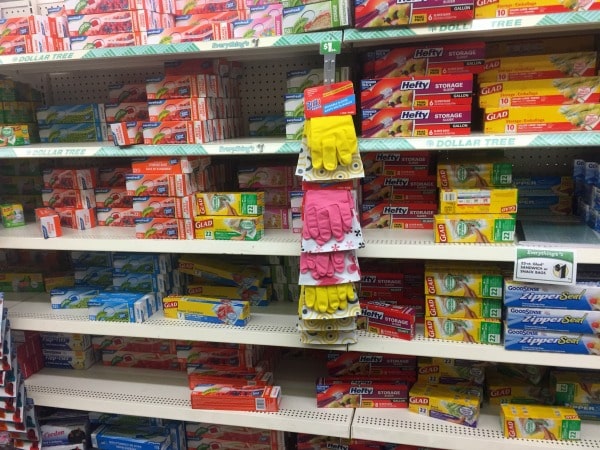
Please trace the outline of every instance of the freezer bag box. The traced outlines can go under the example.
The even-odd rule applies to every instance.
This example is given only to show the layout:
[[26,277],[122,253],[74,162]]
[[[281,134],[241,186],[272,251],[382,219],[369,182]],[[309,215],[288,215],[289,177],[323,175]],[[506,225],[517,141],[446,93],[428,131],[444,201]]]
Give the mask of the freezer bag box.
[[131,164],[131,173],[136,174],[147,174],[151,173],[168,174],[175,174],[192,173],[199,169],[202,170],[208,167],[211,162],[211,158],[206,156],[190,156],[168,157],[159,156],[153,157],[133,158]]
[[416,316],[414,308],[407,306],[390,305],[382,302],[371,301],[364,304],[361,310],[361,315],[367,317],[367,330],[371,333],[373,333],[399,339],[410,340],[414,339]]
[[97,175],[95,170],[91,169],[44,169],[42,173],[44,188],[51,189],[77,189],[84,190],[94,188],[97,182]]
[[548,79],[544,79],[532,81],[515,81],[480,83],[478,100],[480,108],[521,107],[589,103],[598,103],[600,99],[600,77],[583,77]]
[[95,194],[93,189],[58,189],[44,188],[42,191],[42,201],[44,206],[52,208],[58,208],[67,207],[83,209],[82,208],[88,209],[96,207]]
[[60,208],[56,207],[55,210],[59,216],[60,222],[62,226],[78,230],[86,230],[97,226],[97,220],[96,211],[93,207],[89,209],[85,208]]
[[600,311],[600,284],[595,283],[585,284],[578,284],[571,286],[566,286],[536,283],[528,283],[516,281],[506,278],[504,284],[505,288],[504,299],[505,307],[545,308],[575,310],[596,311]]
[[518,0],[478,0],[476,4],[475,13],[475,18],[504,18],[518,16],[575,12],[577,11],[600,10],[600,3],[596,0],[590,0],[586,2],[567,2],[556,0],[536,0],[535,2],[525,3]]
[[151,29],[160,28],[160,14],[151,11],[143,10],[136,10],[126,11],[121,10],[116,12],[105,12],[97,14],[80,14],[68,16],[68,31],[70,36],[74,37],[82,35],[87,36],[110,34],[116,32],[120,32],[124,33],[146,31]]
[[119,122],[110,124],[110,129],[114,143],[118,146],[126,146],[144,143],[143,135],[142,131],[144,122],[138,121],[133,121],[129,122]]
[[471,106],[466,104],[461,106],[405,109],[401,108],[386,108],[377,110],[369,109],[362,109],[361,133],[363,138],[377,138],[421,136],[425,137],[444,136],[469,135],[471,131]]
[[489,404],[495,406],[508,403],[521,404],[544,404],[549,405],[553,404],[553,397],[551,389],[545,386],[536,386],[527,381],[517,380],[498,373],[486,373],[486,392]]
[[213,216],[197,216],[193,218],[194,236],[195,239],[215,240],[235,240],[256,241],[261,239],[264,235],[264,218],[262,215],[256,216],[224,216],[217,215]]
[[132,429],[132,427],[121,427],[103,424],[91,433],[91,442],[93,447],[98,448],[125,448],[139,450],[167,450],[171,448],[171,442],[170,430],[165,427],[137,427]]
[[425,316],[438,317],[463,318],[467,319],[472,318],[489,318],[502,319],[502,300],[497,298],[475,298],[465,297],[428,295],[425,299]]
[[135,219],[140,218],[140,213],[131,207],[127,208],[123,208],[97,207],[96,210],[98,225],[103,226],[130,227],[135,227]]
[[147,45],[147,32],[126,32],[124,33],[116,33],[112,34],[71,36],[69,39],[71,50],[86,50],[98,48],[107,48],[127,46]]
[[519,329],[549,331],[563,333],[573,333],[600,334],[600,311],[589,311],[549,309],[541,308],[509,307],[506,310],[506,316],[505,321],[508,327],[515,329]]
[[404,381],[397,381],[369,380],[361,381],[361,379],[345,381],[329,378],[319,378],[316,382],[316,386],[317,408],[407,408],[408,404],[408,394],[409,384]]
[[435,242],[438,243],[510,243],[514,242],[516,226],[516,220],[514,215],[506,214],[461,214],[445,215],[439,214],[434,216],[434,222]]
[[193,223],[191,219],[140,217],[135,219],[135,232],[136,238],[141,239],[194,239],[193,228]]
[[390,107],[426,107],[471,105],[473,94],[473,74],[457,74],[453,75],[402,77],[371,79],[364,79],[360,81],[360,93],[361,109],[378,109]]
[[112,207],[117,208],[131,208],[133,203],[133,198],[127,194],[125,187],[119,188],[113,188],[108,187],[104,188],[94,188],[96,203],[97,207],[104,208]]
[[585,131],[600,131],[600,104],[589,104],[580,104],[556,106],[538,106],[523,108],[494,108],[486,109],[484,113],[484,134],[503,134],[546,132]]
[[355,0],[355,28],[366,28],[410,25],[469,21],[474,18],[475,4],[474,0],[452,0],[448,2],[432,0],[409,2],[386,2],[382,4],[366,0]]
[[475,361],[459,359],[453,359],[437,357],[418,357],[418,381],[430,384],[457,385],[473,386],[478,385],[483,385],[485,378],[485,371],[489,363],[480,361]]
[[410,389],[409,396],[409,411],[434,418],[454,423],[471,427],[476,427],[479,418],[480,408],[480,397],[467,392],[458,392],[450,386],[438,385],[428,385],[417,383]]
[[429,265],[425,267],[425,288],[424,293],[428,295],[448,295],[462,297],[477,297],[502,298],[503,292],[503,276],[499,274],[496,270],[491,270],[471,266],[463,268],[459,267],[448,267]]
[[44,366],[50,368],[60,368],[84,370],[92,366],[96,361],[96,356],[92,347],[91,346],[83,350],[57,350],[45,349],[43,350],[44,358]]
[[573,408],[551,406],[503,404],[500,411],[500,418],[503,429],[504,438],[557,440],[564,441],[580,440],[581,421],[576,412]]
[[504,345],[507,350],[511,350],[558,353],[600,355],[600,336],[589,334],[576,334],[534,330],[526,330],[506,328],[504,334]]

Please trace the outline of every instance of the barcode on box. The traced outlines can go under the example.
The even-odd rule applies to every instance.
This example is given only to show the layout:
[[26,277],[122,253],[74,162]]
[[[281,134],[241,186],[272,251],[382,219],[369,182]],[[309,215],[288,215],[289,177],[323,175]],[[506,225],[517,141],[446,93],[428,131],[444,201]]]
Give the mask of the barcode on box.
[[266,410],[266,404],[265,399],[261,398],[256,398],[255,401],[255,409],[258,411],[262,411]]
[[443,201],[448,202],[456,202],[456,193],[454,192],[444,192],[443,195]]

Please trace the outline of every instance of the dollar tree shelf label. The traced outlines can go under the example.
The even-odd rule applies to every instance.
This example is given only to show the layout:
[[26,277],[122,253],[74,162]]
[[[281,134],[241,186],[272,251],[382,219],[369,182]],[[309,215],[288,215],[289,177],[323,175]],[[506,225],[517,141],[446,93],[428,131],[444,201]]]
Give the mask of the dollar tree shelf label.
[[517,247],[516,252],[517,252],[514,269],[514,279],[518,281],[542,283],[568,285],[576,284],[576,273],[577,265],[574,251],[569,250],[538,248]]

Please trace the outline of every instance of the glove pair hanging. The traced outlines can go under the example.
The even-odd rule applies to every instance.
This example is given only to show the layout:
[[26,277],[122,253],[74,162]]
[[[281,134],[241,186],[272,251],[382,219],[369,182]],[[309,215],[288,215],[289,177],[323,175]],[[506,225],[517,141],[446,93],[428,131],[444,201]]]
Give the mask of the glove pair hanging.
[[315,117],[305,120],[304,133],[306,137],[306,141],[312,161],[312,167],[318,170],[323,169],[331,171],[335,170],[340,165],[350,165],[353,159],[354,154],[358,153],[358,142],[352,116],[348,115],[343,115],[339,116],[329,116]]
[[322,286],[302,286],[300,298],[304,300],[300,302],[300,309],[302,309],[303,304],[308,308],[321,313],[333,314],[338,310],[345,310],[348,306],[348,302],[354,301],[355,293],[353,283],[345,283],[336,285]]
[[342,241],[347,233],[352,230],[354,214],[354,201],[349,190],[309,190],[305,192],[303,207],[303,227],[302,234],[304,239],[314,239],[318,245],[323,245],[333,238],[338,242]]

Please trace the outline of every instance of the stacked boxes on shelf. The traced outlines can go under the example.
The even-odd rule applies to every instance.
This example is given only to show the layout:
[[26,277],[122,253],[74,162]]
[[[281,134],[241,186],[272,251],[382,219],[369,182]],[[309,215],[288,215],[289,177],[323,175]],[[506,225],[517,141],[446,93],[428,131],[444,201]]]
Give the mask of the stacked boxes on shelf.
[[179,359],[177,354],[176,341],[156,338],[145,338],[110,336],[92,336],[92,343],[94,350],[98,352],[103,365],[110,366],[154,369],[184,371],[186,366]]
[[573,177],[575,188],[575,201],[577,213],[580,217],[582,222],[586,224],[591,228],[596,231],[600,230],[600,174],[598,162],[575,159],[573,169]]
[[554,405],[554,391],[548,376],[549,368],[542,366],[526,365],[503,363],[496,363],[485,366],[486,396],[490,408],[495,412],[499,412],[500,404],[507,404]]
[[403,47],[384,49],[377,49],[364,53],[362,57],[362,93],[361,98],[366,103],[360,106],[362,111],[361,132],[362,136],[379,138],[390,137],[469,135],[471,130],[471,105],[473,76],[484,71],[485,45],[482,41],[458,44],[436,45],[425,45],[421,47]]
[[367,153],[362,156],[365,172],[365,178],[361,180],[361,226],[366,228],[401,229],[433,229],[433,216],[438,211],[435,170],[435,155],[430,152],[415,152],[398,153],[390,152],[377,152]]
[[92,429],[90,438],[91,448],[102,450],[108,450],[113,448],[155,450],[186,450],[184,422],[144,417],[126,416],[112,414],[101,414],[89,412]]
[[[437,315],[425,315],[425,337],[474,343],[501,344],[502,323],[499,317],[498,302],[503,296],[503,277],[501,268],[492,265],[486,266],[470,264],[454,265],[430,262],[425,265],[425,293],[427,297],[427,311]],[[460,312],[450,314],[452,306]]]
[[207,446],[207,448],[238,448],[244,443],[249,449],[258,450],[285,450],[284,434],[280,431],[216,424],[187,422],[185,425],[188,448],[202,448],[202,446]]
[[39,15],[28,15],[24,16],[10,17],[0,19],[0,44],[3,50],[3,55],[20,55],[28,53],[38,53],[69,50],[70,46],[66,32],[64,18],[60,17],[51,17]]
[[96,205],[94,189],[97,183],[97,174],[95,169],[50,168],[42,171],[43,178],[42,201],[44,207],[50,208],[58,214],[61,226],[79,230],[86,230],[97,226]]
[[437,161],[437,184],[440,189],[439,196],[439,213],[434,216],[435,243],[486,243],[513,242],[515,237],[518,191],[512,184],[512,165],[500,159],[491,158],[485,162],[471,158],[465,158],[452,161]]
[[355,352],[341,353],[330,351],[327,358],[327,377],[317,379],[316,384],[317,404],[318,408],[408,408],[408,393],[417,377],[416,367],[417,361],[416,357],[412,356],[381,354],[367,354]]
[[76,369],[80,370],[87,369],[96,362],[97,358],[92,345],[91,335],[82,334],[55,333],[47,332],[42,332],[40,335],[45,367],[67,369]]
[[148,119],[147,96],[145,83],[116,83],[108,86],[108,92],[106,105],[111,120],[110,129],[112,133],[115,145],[125,145],[140,144],[144,143],[142,131],[142,127],[143,121]]
[[551,352],[598,355],[600,351],[600,312],[597,299],[600,294],[600,288],[597,282],[579,282],[570,286],[522,282],[505,279],[504,304],[506,308],[505,321],[506,326],[504,344],[506,349],[513,350]]
[[131,172],[131,166],[113,166],[99,167],[97,171],[97,186],[94,191],[95,195],[98,226],[128,227],[135,227],[135,218],[140,216],[137,211],[133,209],[133,196],[127,193],[125,178],[126,174]]
[[600,79],[597,75],[597,51],[582,51],[580,52],[540,54],[521,56],[506,56],[486,59],[486,70],[478,76],[479,86],[479,105],[484,111],[483,133],[505,133],[509,134],[535,132],[591,131],[600,129],[598,98],[600,94]]
[[43,143],[95,142],[105,141],[108,139],[106,122],[105,109],[103,104],[90,103],[92,104],[62,105],[53,105],[40,107],[36,110],[37,122],[39,126],[40,140]]
[[[0,141],[0,147],[7,146],[19,146],[39,142],[39,134],[34,113],[37,107],[41,105],[42,96],[40,92],[27,84],[13,80],[8,78],[0,79],[0,100],[2,103],[2,111],[0,114],[1,132]],[[3,20],[12,20],[10,19],[0,19],[0,23]]]
[[575,202],[574,195],[574,180],[572,176],[560,175],[554,176],[550,175],[545,176],[514,177],[513,182],[518,191],[518,217],[522,219],[528,218],[532,216],[538,217],[542,216],[545,217],[553,215],[572,215]]
[[355,28],[371,28],[392,27],[408,25],[417,25],[468,21],[474,18],[476,2],[472,0],[454,0],[443,4],[433,1],[426,1],[415,3],[399,3],[382,7],[366,0],[354,0]]
[[32,159],[19,160],[5,160],[0,167],[0,204],[4,205],[19,205],[23,212],[25,221],[29,221],[35,219],[35,209],[42,206],[41,193],[43,182],[41,170],[38,160]]
[[596,10],[600,9],[600,3],[596,0],[592,0],[583,4],[576,2],[571,3],[552,0],[539,0],[529,5],[524,5],[517,1],[513,0],[497,0],[493,1],[478,3],[475,9],[475,18],[485,18],[508,17],[545,14],[563,13],[579,11]]

